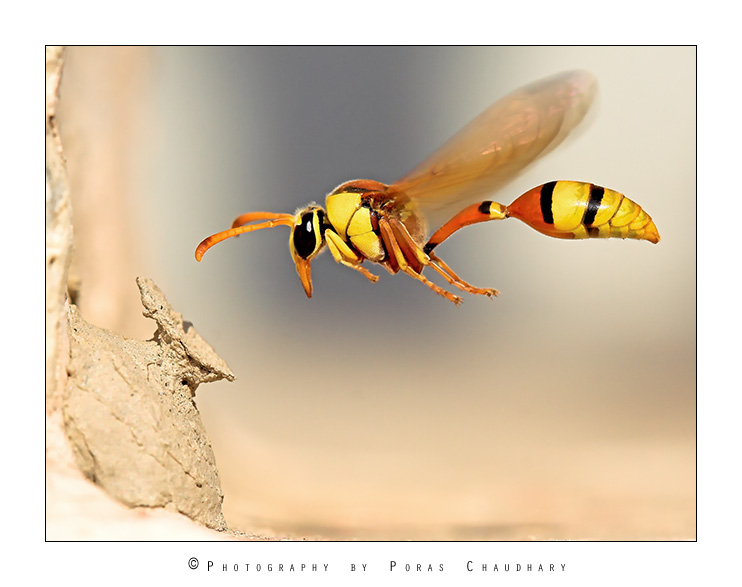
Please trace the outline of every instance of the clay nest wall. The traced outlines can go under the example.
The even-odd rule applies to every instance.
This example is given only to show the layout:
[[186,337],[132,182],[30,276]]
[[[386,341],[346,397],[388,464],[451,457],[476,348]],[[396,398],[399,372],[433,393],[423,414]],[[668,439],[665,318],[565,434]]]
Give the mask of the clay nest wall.
[[229,534],[222,512],[223,495],[214,456],[194,399],[199,384],[235,377],[225,363],[180,315],[171,308],[161,290],[150,279],[137,278],[144,315],[154,321],[154,334],[150,340],[133,340],[87,322],[68,294],[73,233],[70,183],[57,120],[57,105],[65,51],[55,46],[46,49],[46,539],[215,539]]

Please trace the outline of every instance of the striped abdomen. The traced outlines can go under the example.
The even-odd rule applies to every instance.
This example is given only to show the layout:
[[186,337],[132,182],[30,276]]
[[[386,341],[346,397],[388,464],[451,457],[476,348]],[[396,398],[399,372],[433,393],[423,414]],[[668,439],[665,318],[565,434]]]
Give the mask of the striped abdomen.
[[507,215],[521,220],[540,232],[552,237],[581,239],[586,238],[607,238],[611,237],[641,239],[656,243],[661,239],[651,218],[639,205],[618,192],[588,183],[568,181],[558,181],[544,184],[527,192],[514,201],[507,209]]

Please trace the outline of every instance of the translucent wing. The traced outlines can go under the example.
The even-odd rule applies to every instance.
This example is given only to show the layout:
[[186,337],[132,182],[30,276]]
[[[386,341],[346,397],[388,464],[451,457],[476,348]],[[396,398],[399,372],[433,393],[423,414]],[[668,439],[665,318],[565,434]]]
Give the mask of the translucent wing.
[[468,124],[417,167],[389,188],[391,193],[403,192],[412,199],[428,214],[446,208],[454,202],[463,205],[486,197],[511,180],[533,161],[556,147],[583,118],[589,108],[597,87],[597,82],[591,74],[583,71],[570,71],[532,83],[506,96],[493,104]]

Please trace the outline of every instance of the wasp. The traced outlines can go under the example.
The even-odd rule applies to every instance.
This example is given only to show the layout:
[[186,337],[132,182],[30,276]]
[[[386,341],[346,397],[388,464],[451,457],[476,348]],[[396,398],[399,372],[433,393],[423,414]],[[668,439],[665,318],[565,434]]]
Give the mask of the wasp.
[[[491,297],[500,294],[496,289],[475,287],[458,276],[435,252],[438,246],[459,229],[473,224],[514,217],[549,237],[572,239],[620,237],[659,242],[660,236],[650,216],[638,204],[616,191],[580,181],[552,181],[529,190],[507,206],[485,199],[541,156],[552,150],[583,120],[598,87],[594,76],[584,71],[570,71],[532,83],[495,102],[407,175],[390,185],[361,178],[343,183],[326,195],[325,208],[313,203],[293,214],[249,211],[235,219],[231,228],[208,237],[199,244],[194,255],[199,262],[207,250],[218,242],[244,233],[279,226],[290,226],[289,250],[307,297],[312,298],[311,261],[327,247],[335,261],[362,274],[373,283],[380,278],[363,267],[364,260],[379,264],[392,274],[403,272],[457,305],[462,298],[432,282],[423,273],[428,266],[450,285],[466,293]],[[427,239],[426,214],[453,205],[464,206]]]

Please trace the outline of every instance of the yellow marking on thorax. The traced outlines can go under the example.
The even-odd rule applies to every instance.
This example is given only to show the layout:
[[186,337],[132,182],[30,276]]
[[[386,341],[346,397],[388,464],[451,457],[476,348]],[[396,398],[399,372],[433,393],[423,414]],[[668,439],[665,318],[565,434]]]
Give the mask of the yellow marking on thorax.
[[347,235],[352,238],[352,237],[373,231],[373,228],[370,215],[370,209],[364,208],[360,208],[353,214],[347,227]]
[[378,262],[385,257],[385,252],[380,237],[374,232],[370,214],[370,209],[361,207],[352,216],[348,225],[347,232],[348,238],[353,245],[367,258],[372,261]]
[[362,194],[346,192],[342,192],[327,196],[326,201],[326,207],[327,217],[337,233],[343,240],[347,240],[347,229],[351,218],[359,208],[361,203]]

